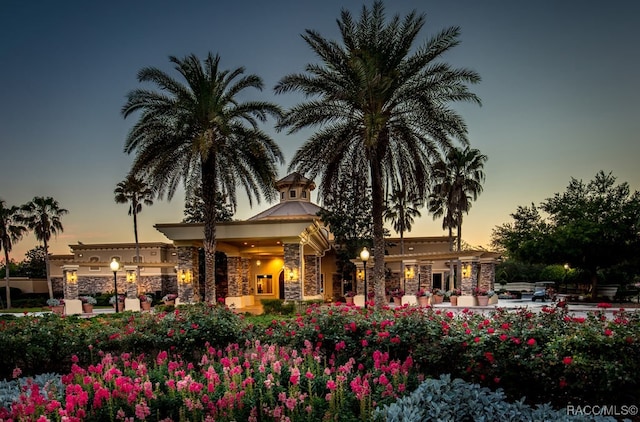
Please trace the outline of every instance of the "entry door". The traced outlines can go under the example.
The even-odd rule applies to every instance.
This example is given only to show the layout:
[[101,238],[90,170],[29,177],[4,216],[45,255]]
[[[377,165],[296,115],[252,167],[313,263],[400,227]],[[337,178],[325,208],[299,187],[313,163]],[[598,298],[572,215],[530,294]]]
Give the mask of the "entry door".
[[439,289],[443,290],[442,281],[442,273],[434,273],[432,277],[432,288],[435,289]]

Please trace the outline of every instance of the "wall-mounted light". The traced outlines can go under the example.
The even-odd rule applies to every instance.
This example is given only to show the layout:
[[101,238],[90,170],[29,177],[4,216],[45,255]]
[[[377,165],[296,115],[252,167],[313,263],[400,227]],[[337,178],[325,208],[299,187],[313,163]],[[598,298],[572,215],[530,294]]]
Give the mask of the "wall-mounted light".
[[76,271],[72,270],[68,271],[67,270],[66,277],[67,283],[74,284],[78,283],[77,282],[77,275]]
[[414,278],[414,271],[413,267],[407,267],[405,270],[405,278],[410,279]]
[[295,275],[293,270],[292,269],[289,273],[289,279],[290,281],[293,280]]
[[128,269],[127,268],[126,277],[127,282],[131,283],[135,283],[136,279],[136,275],[134,270],[130,270]]
[[462,275],[465,279],[466,278],[470,277],[471,273],[471,265],[469,264],[467,264],[462,267]]
[[179,275],[179,280],[181,284],[187,284],[191,283],[192,277],[192,275],[191,270],[187,269],[188,270],[181,270],[180,274]]

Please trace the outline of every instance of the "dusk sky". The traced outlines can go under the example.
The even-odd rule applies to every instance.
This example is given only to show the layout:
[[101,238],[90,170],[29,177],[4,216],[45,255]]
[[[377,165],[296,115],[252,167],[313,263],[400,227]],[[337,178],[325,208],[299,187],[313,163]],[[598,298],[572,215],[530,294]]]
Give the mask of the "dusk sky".
[[[242,67],[264,79],[264,91],[249,91],[253,98],[273,101],[286,108],[302,99],[297,94],[275,95],[272,88],[283,75],[302,71],[307,63],[318,61],[300,36],[306,29],[315,29],[328,39],[339,40],[336,20],[344,6],[358,18],[364,1],[330,0],[212,1],[112,0],[107,2],[3,0],[0,4],[0,197],[10,205],[21,205],[37,196],[51,196],[70,212],[63,220],[64,232],[51,242],[51,253],[69,253],[69,244],[134,242],[129,206],[114,203],[114,187],[127,176],[133,157],[123,153],[124,140],[136,118],[123,119],[120,111],[128,92],[141,86],[135,78],[139,68],[155,66],[175,75],[167,56],[183,57],[192,53],[202,58],[209,52],[219,53],[223,69]],[[640,191],[640,100],[640,1],[554,1],[473,0],[441,1],[394,0],[385,2],[388,17],[417,9],[428,17],[416,47],[447,26],[461,26],[461,44],[443,58],[456,66],[474,68],[483,80],[471,89],[481,97],[483,106],[458,105],[468,125],[471,145],[488,156],[484,191],[463,221],[463,238],[468,244],[488,247],[492,228],[508,221],[518,205],[536,204],[564,190],[572,177],[589,182],[602,169]],[[180,222],[183,217],[184,195],[180,191],[171,202],[158,200],[138,216],[140,242],[168,240],[152,226],[158,223]],[[311,132],[289,135],[275,131],[271,122],[263,127],[282,148],[286,161],[278,177],[284,177],[289,160]],[[406,236],[444,236],[440,220],[436,221],[423,209],[423,216]],[[19,262],[37,243],[32,234],[14,245],[11,257]],[[235,219],[245,219],[273,205],[263,202],[251,208],[242,200]]]

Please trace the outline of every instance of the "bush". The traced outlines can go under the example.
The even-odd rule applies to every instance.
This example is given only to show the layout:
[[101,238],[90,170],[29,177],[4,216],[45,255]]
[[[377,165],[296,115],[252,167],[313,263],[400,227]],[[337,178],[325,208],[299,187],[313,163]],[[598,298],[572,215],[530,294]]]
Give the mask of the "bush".
[[430,420],[447,421],[553,421],[615,421],[614,417],[602,417],[594,416],[587,418],[580,416],[568,416],[566,410],[555,410],[548,404],[538,405],[535,409],[524,403],[524,399],[512,403],[508,402],[502,390],[493,391],[478,384],[468,383],[458,378],[451,380],[450,375],[443,375],[438,379],[430,379],[422,383],[413,393],[400,399],[396,402],[376,409],[374,413],[374,420],[378,421],[399,422],[418,422]]
[[286,302],[280,299],[262,299],[261,302],[263,307],[264,313],[268,314],[279,315],[293,315],[295,311],[296,307],[295,302]]

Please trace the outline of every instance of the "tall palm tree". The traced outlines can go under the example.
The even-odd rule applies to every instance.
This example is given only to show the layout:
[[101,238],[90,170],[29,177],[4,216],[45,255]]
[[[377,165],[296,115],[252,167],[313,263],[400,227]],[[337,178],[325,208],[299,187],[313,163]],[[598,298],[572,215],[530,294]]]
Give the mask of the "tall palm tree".
[[364,178],[371,188],[373,232],[373,280],[376,305],[384,303],[384,234],[383,221],[385,181],[391,180],[390,186],[404,186],[421,198],[425,197],[430,170],[429,160],[439,148],[449,147],[454,139],[466,143],[466,126],[462,118],[451,108],[450,103],[458,101],[480,102],[478,97],[468,90],[467,84],[480,81],[478,74],[472,70],[455,68],[439,60],[441,56],[458,44],[459,28],[454,27],[443,30],[418,48],[412,47],[425,22],[425,16],[414,11],[402,19],[397,15],[386,23],[383,4],[377,0],[370,10],[363,6],[360,19],[356,22],[348,11],[343,9],[338,24],[343,43],[326,40],[317,31],[307,30],[303,38],[320,59],[322,64],[308,64],[305,73],[285,76],[275,87],[277,93],[299,91],[311,98],[289,109],[279,123],[278,129],[289,128],[289,134],[314,125],[320,127],[294,155],[290,167],[311,178],[322,174],[319,193],[322,198],[336,190],[342,173],[352,171]]
[[4,250],[5,264],[6,290],[6,307],[11,309],[10,282],[9,253],[11,252],[13,243],[19,241],[27,230],[25,226],[19,224],[18,219],[20,211],[20,208],[16,206],[7,207],[5,201],[0,198],[0,249]]
[[405,187],[401,187],[393,190],[384,212],[384,219],[391,222],[394,230],[400,234],[401,255],[404,255],[404,232],[410,232],[415,217],[422,217],[419,208],[423,207],[423,202],[415,195],[406,191]]
[[468,214],[472,204],[483,190],[482,184],[485,180],[484,167],[487,157],[477,149],[472,149],[468,146],[463,149],[457,148],[450,149],[444,160],[442,158],[434,164],[434,192],[432,193],[430,210],[439,208],[447,211],[443,225],[450,228],[457,227],[457,250],[461,251],[463,213]]
[[128,174],[124,181],[118,183],[114,191],[116,203],[129,203],[128,215],[133,215],[134,234],[136,251],[136,278],[139,283],[140,277],[140,256],[138,235],[137,214],[141,212],[143,204],[147,206],[153,206],[154,191],[141,179],[132,174]]
[[125,145],[125,153],[137,152],[131,173],[143,176],[161,197],[166,193],[169,201],[173,196],[181,180],[187,188],[198,185],[194,180],[200,179],[205,210],[204,232],[205,272],[205,301],[215,302],[216,198],[218,193],[226,195],[236,211],[236,186],[240,185],[246,190],[251,205],[253,196],[259,202],[261,193],[270,201],[275,195],[276,165],[284,161],[280,149],[268,135],[258,128],[258,122],[265,122],[269,116],[278,118],[281,114],[280,108],[272,103],[259,101],[241,101],[247,88],[262,89],[263,82],[257,75],[245,75],[242,67],[230,71],[219,69],[220,56],[209,54],[202,63],[194,54],[181,59],[171,56],[169,59],[181,77],[182,82],[156,68],[149,67],[139,70],[138,79],[141,83],[152,82],[160,90],[137,89],[130,92],[122,111],[125,118],[136,112],[141,112],[137,122],[128,134]]
[[50,264],[48,246],[51,237],[63,232],[63,226],[61,222],[61,217],[68,214],[68,210],[61,208],[56,200],[50,197],[34,197],[32,201],[22,206],[19,221],[27,226],[29,230],[34,232],[36,239],[42,242],[44,247],[48,290],[49,288],[49,297],[53,299],[53,292],[50,273]]

